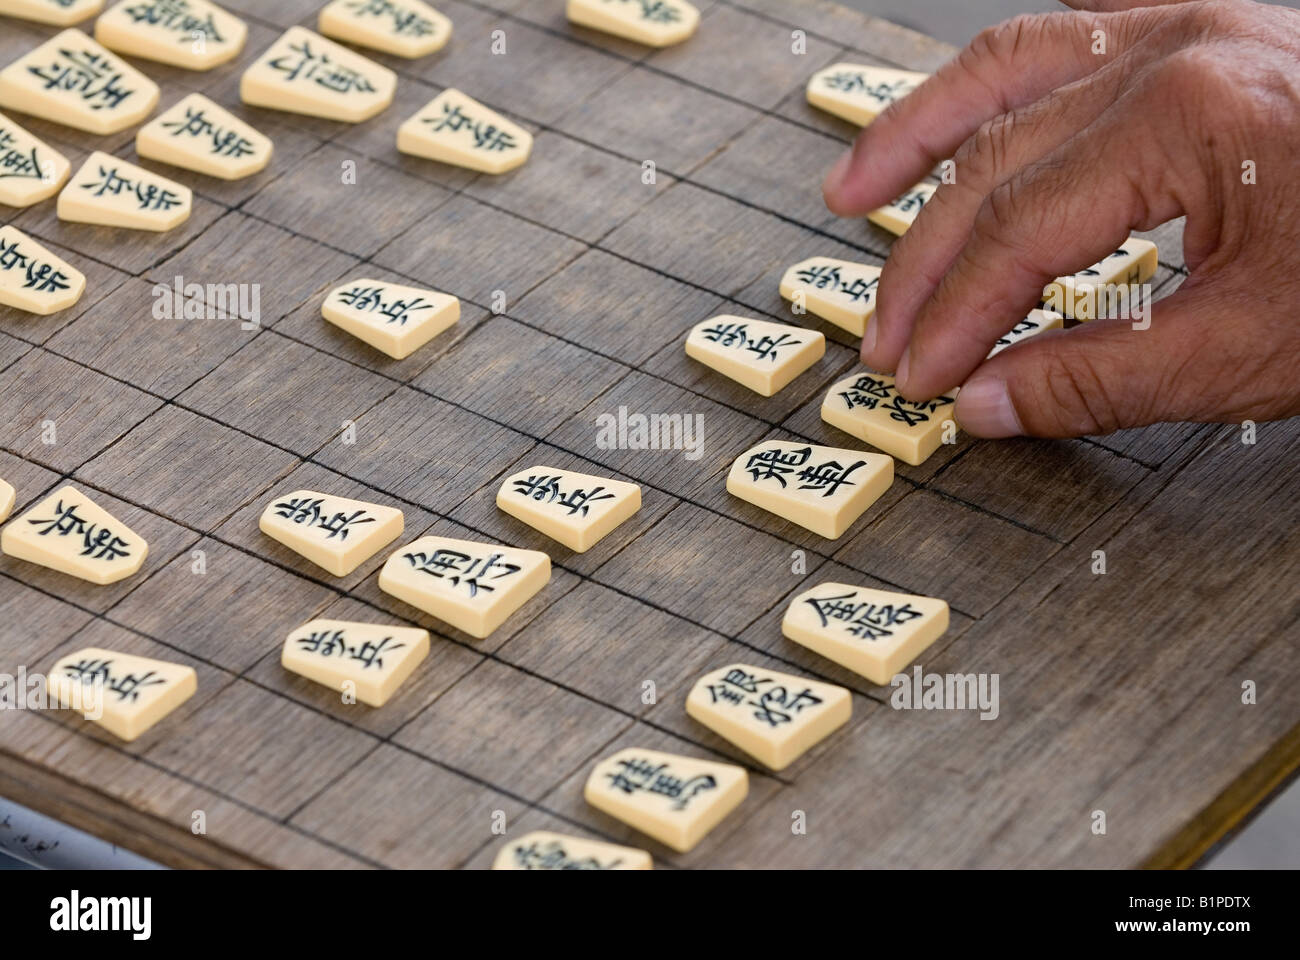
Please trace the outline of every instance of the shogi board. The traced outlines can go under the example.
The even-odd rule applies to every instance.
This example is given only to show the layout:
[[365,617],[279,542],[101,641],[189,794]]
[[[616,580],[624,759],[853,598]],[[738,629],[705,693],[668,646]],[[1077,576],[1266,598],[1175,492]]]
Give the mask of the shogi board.
[[[163,107],[198,89],[274,138],[274,162],[252,179],[227,183],[166,169],[196,190],[192,219],[165,236],[59,223],[50,202],[1,214],[87,273],[88,291],[76,308],[47,318],[0,311],[0,475],[18,488],[18,508],[73,482],[150,542],[149,560],[136,578],[99,588],[0,558],[0,665],[38,670],[79,646],[113,648],[194,666],[198,694],[135,743],[121,744],[80,719],[31,710],[0,716],[0,794],[172,865],[487,867],[504,839],[491,830],[500,811],[512,837],[541,828],[650,849],[658,864],[682,867],[1120,866],[1193,864],[1293,772],[1300,755],[1296,540],[1300,421],[1261,426],[1251,447],[1236,426],[1165,425],[1076,441],[958,442],[912,468],[838,541],[826,541],[725,494],[730,460],[765,436],[853,446],[818,417],[824,390],[855,367],[855,343],[836,327],[791,314],[777,292],[785,268],[814,254],[881,264],[891,238],[866,223],[835,220],[822,205],[819,180],[855,131],[805,104],[804,82],[822,66],[848,60],[932,71],[953,52],[939,43],[825,2],[706,0],[697,36],[658,52],[565,25],[562,0],[438,0],[456,30],[445,51],[413,62],[367,52],[401,74],[395,105],[357,127],[240,106],[238,75],[290,23],[312,23],[317,3],[225,2],[251,25],[241,59],[201,75],[140,63],[161,86]],[[430,533],[548,550],[555,573],[545,589],[485,642],[458,634],[376,589],[383,555],[335,580],[257,531],[257,516],[272,495],[301,487],[402,507],[408,541]],[[953,626],[922,659],[926,672],[998,675],[1001,712],[893,710],[890,694],[783,638],[779,622],[790,597],[826,580],[946,598]],[[684,698],[700,674],[737,661],[850,686],[853,720],[779,775],[766,771],[684,714]],[[679,856],[585,805],[581,790],[592,765],[628,745],[743,764],[750,770],[749,798],[692,852]],[[315,617],[417,624],[434,633],[432,654],[382,710],[350,705],[278,664],[286,634]],[[644,490],[643,509],[589,552],[575,555],[496,510],[500,480],[539,463],[634,481]],[[537,138],[529,164],[505,177],[476,176],[396,153],[396,126],[450,84],[525,124]],[[829,339],[824,360],[769,400],[686,360],[681,341],[695,322],[722,313],[815,324]],[[324,293],[358,276],[452,292],[465,306],[457,326],[403,361],[384,357],[320,319]],[[260,284],[261,325],[153,318],[154,284]],[[595,419],[627,413],[698,415],[705,430],[700,456],[599,447]],[[77,165],[94,148],[134,160],[132,131],[102,139],[14,114]],[[0,32],[0,61],[9,62],[54,31],[8,20]],[[1158,231],[1163,292],[1185,277],[1178,225]],[[482,56],[498,27],[510,38],[505,58]],[[791,835],[792,811],[806,811],[808,835]],[[790,53],[794,29],[806,31],[806,53]],[[1099,549],[1108,573],[1090,572]]]

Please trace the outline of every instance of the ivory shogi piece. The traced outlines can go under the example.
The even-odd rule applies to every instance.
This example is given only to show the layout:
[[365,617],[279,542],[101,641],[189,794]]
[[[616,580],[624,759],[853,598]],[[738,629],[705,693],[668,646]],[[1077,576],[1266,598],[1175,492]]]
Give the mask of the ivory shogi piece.
[[66,27],[80,22],[99,13],[103,6],[104,0],[0,0],[0,16],[8,16],[55,26]]
[[1036,309],[1029,312],[1025,319],[1021,321],[1010,331],[998,340],[986,359],[990,359],[1008,347],[1032,336],[1050,329],[1059,329],[1063,327],[1063,316],[1050,310]]
[[56,208],[58,217],[65,221],[165,233],[189,219],[192,207],[192,191],[184,185],[101,151],[96,151],[90,155],[59,195]]
[[529,132],[454,88],[447,88],[400,126],[397,135],[397,150],[407,154],[491,174],[501,174],[522,165],[530,155],[533,139]]
[[139,571],[147,555],[148,547],[145,541],[82,493],[71,486],[64,486],[7,524],[0,534],[0,552],[100,585],[116,582]]
[[871,222],[896,235],[903,235],[916,219],[924,205],[928,202],[938,189],[936,185],[923,182],[893,200],[887,205],[868,214],[867,219]]
[[104,46],[126,55],[150,60],[189,70],[206,71],[235,58],[243,48],[249,30],[244,22],[208,0],[123,0],[100,16],[95,25],[94,38]]
[[201,94],[194,93],[182,99],[139,130],[136,136],[136,149],[139,156],[225,180],[238,180],[252,175],[267,167],[273,152],[271,140],[243,121]]
[[379,587],[391,595],[477,638],[485,638],[541,589],[550,579],[550,559],[545,553],[491,544],[434,536],[419,539],[395,552],[386,562],[379,576]]
[[395,508],[308,490],[298,490],[270,501],[258,521],[261,531],[336,576],[346,576],[384,547],[396,540],[404,530],[403,512]]
[[97,648],[86,648],[59,659],[48,674],[49,690],[60,704],[76,711],[124,741],[133,741],[191,697],[197,690],[197,675],[191,667]]
[[16,492],[13,486],[0,478],[0,523],[4,522],[9,516],[14,506],[16,498]]
[[650,854],[642,850],[545,831],[533,831],[513,841],[507,841],[499,851],[492,866],[493,870],[537,871],[552,870],[650,870],[653,866]]
[[689,715],[773,770],[781,770],[848,721],[851,714],[851,695],[845,688],[771,670],[737,663],[712,671],[698,680],[687,697],[686,710]]
[[685,0],[568,0],[566,7],[566,18],[572,23],[653,47],[664,47],[682,42],[695,32],[699,21],[699,11]]
[[158,85],[78,29],[69,29],[60,33],[0,70],[0,106],[16,110],[95,134],[111,134],[143,121],[157,105],[160,94]]
[[394,72],[340,45],[300,26],[289,27],[241,76],[240,95],[243,102],[251,105],[357,124],[377,115],[390,105],[395,94],[397,78]]
[[597,764],[586,782],[583,798],[592,806],[679,852],[688,851],[744,800],[748,789],[748,775],[742,767],[639,748],[627,748]]
[[831,386],[822,404],[821,415],[825,422],[914,466],[923,463],[948,437],[955,441],[957,425],[953,415],[956,394],[918,402],[906,400],[898,393],[893,376],[864,372],[842,379]]
[[382,707],[428,655],[430,647],[430,634],[423,629],[346,621],[319,619],[304,624],[289,634],[282,649],[281,664],[286,669],[338,692],[354,694],[357,700],[373,707]]
[[457,322],[460,315],[460,303],[457,297],[431,290],[370,279],[357,279],[330,290],[322,304],[323,318],[391,357],[401,359],[409,355]]
[[844,449],[785,441],[769,440],[752,447],[734,461],[726,482],[727,492],[829,539],[840,537],[858,517],[888,489],[893,479],[893,459],[887,456]]
[[434,8],[418,0],[333,0],[320,10],[317,26],[320,34],[361,46],[412,59],[433,53],[445,46],[452,34],[452,21]]
[[7,117],[0,113],[0,204],[16,207],[27,207],[46,199],[58,192],[71,172],[68,159]]
[[727,315],[719,315],[697,324],[689,333],[685,343],[686,354],[766,398],[772,396],[819,361],[825,354],[825,337],[822,333],[788,325]]
[[836,63],[815,73],[807,83],[806,96],[809,103],[859,126],[868,124],[891,104],[911,92],[928,78],[928,74],[889,68],[847,63]]
[[793,598],[783,619],[782,630],[786,637],[878,684],[885,685],[943,634],[948,627],[949,609],[946,602],[936,598],[890,592],[838,583],[824,583]]
[[1141,238],[1130,237],[1121,247],[1101,261],[1068,277],[1060,277],[1044,290],[1043,299],[1045,306],[1069,319],[1088,320],[1098,316],[1098,299],[1111,293],[1128,296],[1127,287],[1145,283],[1153,276],[1158,264],[1158,251],[1155,243]]
[[783,275],[779,288],[780,295],[797,306],[801,303],[807,311],[828,321],[859,337],[864,334],[867,321],[875,311],[878,280],[881,273],[881,267],[825,257],[813,257],[792,265]]
[[83,274],[13,226],[0,227],[0,304],[40,315],[47,315],[73,306],[84,292],[86,280]]
[[499,508],[576,552],[585,552],[638,510],[641,504],[641,490],[636,484],[545,466],[535,466],[507,477],[498,490],[496,501]]

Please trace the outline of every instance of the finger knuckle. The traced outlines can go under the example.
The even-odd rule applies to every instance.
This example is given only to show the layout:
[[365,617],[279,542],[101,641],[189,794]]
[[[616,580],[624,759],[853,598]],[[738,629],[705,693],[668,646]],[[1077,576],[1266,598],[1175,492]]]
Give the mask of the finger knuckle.
[[1064,431],[1074,434],[1103,434],[1112,432],[1133,421],[1133,411],[1124,405],[1115,394],[1109,380],[1103,374],[1097,361],[1083,352],[1066,355],[1055,355],[1050,359],[1044,380],[1050,409],[1059,420],[1059,425]]

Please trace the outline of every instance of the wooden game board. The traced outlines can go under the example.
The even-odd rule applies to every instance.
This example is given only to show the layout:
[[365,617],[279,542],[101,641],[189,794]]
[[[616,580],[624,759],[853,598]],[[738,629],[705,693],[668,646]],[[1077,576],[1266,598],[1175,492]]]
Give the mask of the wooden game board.
[[[804,103],[805,79],[839,59],[933,70],[953,52],[933,40],[824,2],[705,0],[698,35],[659,53],[566,25],[561,0],[438,0],[456,32],[443,52],[415,61],[376,57],[401,74],[394,106],[356,127],[239,106],[238,75],[290,23],[312,24],[322,0],[226,1],[252,28],[240,60],[202,75],[136,61],[163,89],[162,108],[199,89],[273,137],[276,154],[267,172],[230,184],[155,166],[196,189],[193,218],[164,236],[58,222],[52,202],[0,214],[87,273],[88,290],[76,308],[47,318],[0,310],[0,474],[18,489],[18,511],[66,480],[86,490],[152,545],[141,574],[102,588],[0,558],[0,671],[39,671],[78,646],[111,647],[193,665],[197,696],[139,740],[127,745],[64,713],[0,713],[0,794],[175,866],[485,867],[500,846],[493,813],[504,812],[511,836],[542,827],[645,846],[662,867],[1189,865],[1293,772],[1300,757],[1300,662],[1297,640],[1300,421],[1260,425],[1254,446],[1237,426],[1166,425],[1080,441],[960,442],[899,473],[890,491],[839,541],[826,541],[726,495],[722,482],[732,457],[765,436],[853,446],[817,416],[825,387],[856,365],[855,343],[829,325],[826,358],[776,397],[763,399],[685,359],[681,342],[690,325],[719,312],[796,321],[776,292],[785,266],[815,254],[881,263],[890,238],[865,222],[835,220],[822,206],[819,180],[854,130]],[[408,540],[429,531],[548,550],[556,566],[549,586],[485,642],[456,633],[377,590],[379,557],[336,580],[259,533],[256,518],[270,496],[302,486],[402,507]],[[926,671],[999,675],[1001,715],[890,709],[889,693],[783,639],[778,622],[791,595],[827,579],[942,596],[954,610],[950,631],[922,658]],[[683,713],[686,690],[702,671],[736,661],[805,673],[855,690],[852,722],[778,776],[759,769]],[[693,852],[678,856],[586,806],[581,786],[594,761],[628,744],[747,763],[750,797]],[[432,655],[385,708],[340,705],[337,695],[282,670],[278,653],[288,630],[318,615],[422,624],[435,632]],[[535,462],[624,477],[643,486],[644,509],[592,551],[576,556],[495,509],[499,478]],[[450,84],[521,122],[537,137],[529,164],[497,180],[397,154],[396,126]],[[332,285],[365,275],[436,288],[463,298],[460,324],[404,361],[389,360],[321,320],[320,300]],[[155,320],[153,288],[180,276],[187,282],[260,284],[261,327],[246,332],[236,320]],[[594,419],[619,410],[703,415],[705,452],[599,450]],[[77,164],[95,147],[134,161],[133,130],[101,139],[14,114]],[[1161,293],[1185,277],[1178,225],[1158,231]],[[9,20],[0,28],[0,61],[8,63],[54,31]],[[492,31],[505,30],[507,55],[489,54]],[[1095,550],[1106,551],[1107,574],[1090,572]],[[807,813],[808,834],[791,834],[796,810]],[[1242,682],[1254,682],[1258,703],[1242,705]],[[43,422],[56,423],[57,443],[42,443]]]

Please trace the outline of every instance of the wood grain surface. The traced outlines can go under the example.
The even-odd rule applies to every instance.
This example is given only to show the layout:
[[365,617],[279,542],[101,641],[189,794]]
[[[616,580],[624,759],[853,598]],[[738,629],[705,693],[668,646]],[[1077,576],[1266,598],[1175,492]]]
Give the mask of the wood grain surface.
[[[50,318],[0,308],[0,476],[17,487],[19,510],[66,481],[82,488],[151,543],[145,569],[130,580],[100,588],[0,556],[0,672],[40,671],[77,647],[99,646],[186,663],[199,673],[197,696],[130,745],[62,712],[0,713],[0,793],[167,864],[202,867],[486,867],[507,834],[542,828],[645,846],[661,867],[1188,866],[1292,773],[1300,759],[1300,510],[1296,495],[1300,421],[1261,425],[1251,446],[1238,426],[1166,425],[1073,441],[957,442],[916,468],[900,464],[894,485],[840,540],[826,541],[725,494],[724,473],[739,451],[767,436],[853,446],[817,415],[826,387],[856,364],[856,343],[839,329],[791,314],[776,292],[784,268],[815,253],[881,264],[891,238],[873,225],[831,217],[820,200],[820,177],[855,131],[804,102],[806,78],[840,59],[932,71],[954,52],[940,43],[821,0],[704,0],[697,36],[659,52],[566,24],[562,0],[438,0],[456,30],[444,51],[415,61],[370,54],[400,74],[395,105],[358,127],[239,105],[238,76],[289,24],[313,26],[321,0],[232,0],[251,33],[238,61],[199,75],[137,61],[162,87],[162,107],[200,90],[274,138],[276,155],[267,171],[233,184],[154,166],[196,190],[193,217],[163,236],[60,222],[51,202],[0,214],[87,273],[82,302]],[[305,486],[401,507],[408,540],[429,532],[547,550],[556,566],[550,584],[486,641],[459,633],[377,590],[382,555],[335,579],[256,530],[268,499]],[[778,622],[791,596],[825,579],[937,595],[953,607],[951,629],[922,659],[926,671],[998,675],[1000,713],[893,710],[890,693],[784,639]],[[763,770],[684,713],[685,692],[702,672],[738,660],[843,684],[855,691],[853,720],[779,775]],[[594,762],[628,745],[741,762],[751,769],[750,797],[693,851],[678,855],[586,805],[581,787]],[[314,616],[419,624],[435,632],[431,656],[383,709],[351,705],[278,665],[286,633]],[[589,553],[576,555],[495,509],[500,478],[537,462],[632,480],[643,486],[643,510]],[[808,324],[828,335],[827,357],[776,397],[762,399],[683,357],[684,333],[702,318],[726,312]],[[537,137],[529,163],[496,179],[397,154],[397,124],[451,84],[508,115]],[[320,319],[320,302],[331,286],[361,276],[432,287],[462,298],[461,322],[410,357],[392,361]],[[703,455],[598,448],[595,419],[618,410],[702,416]],[[186,282],[260,284],[261,322],[154,319],[153,288]],[[135,161],[133,131],[99,138],[16,113],[15,118],[78,164],[95,148]],[[8,19],[0,30],[0,63],[9,63],[55,31]],[[1185,277],[1180,223],[1159,229],[1161,292]],[[505,30],[507,54],[487,53],[495,30]],[[807,835],[791,833],[794,811],[807,814]],[[57,423],[58,443],[42,443],[44,421]]]

